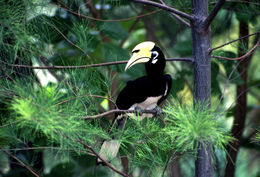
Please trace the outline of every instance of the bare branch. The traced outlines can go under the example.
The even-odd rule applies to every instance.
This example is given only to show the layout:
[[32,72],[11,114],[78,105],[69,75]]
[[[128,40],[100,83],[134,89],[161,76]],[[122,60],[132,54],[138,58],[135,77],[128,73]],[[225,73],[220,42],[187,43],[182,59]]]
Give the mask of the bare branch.
[[218,0],[218,1],[211,12],[210,13],[207,18],[203,21],[202,26],[203,29],[207,29],[210,25],[211,23],[214,19],[218,13],[219,11],[222,7],[226,0]]
[[[83,116],[83,119],[87,120],[96,119],[112,114],[117,113],[138,113],[138,111],[136,110],[127,110],[113,109],[114,110],[110,110],[106,112],[101,113],[101,114],[90,116]],[[157,113],[156,110],[142,110],[143,114],[144,113],[156,114]]]
[[[122,64],[126,64],[128,62],[127,60],[121,61],[110,62],[95,64],[86,65],[72,66],[54,66],[56,65],[50,66],[33,66],[27,65],[11,64],[4,61],[0,60],[0,63],[2,63],[8,66],[13,67],[27,68],[32,69],[75,69],[86,68],[95,67],[106,66]],[[182,61],[193,62],[193,59],[191,58],[169,58],[165,60],[168,61]]]
[[193,58],[167,58],[166,61],[181,61],[192,62],[193,64],[194,60]]
[[[226,2],[238,3],[242,3],[254,5],[260,6],[260,3],[247,1],[245,0],[226,0]],[[216,4],[218,2],[209,2],[212,4]]]
[[53,27],[56,31],[62,35],[65,40],[73,46],[77,48],[81,51],[87,56],[89,57],[89,55],[81,48],[68,39],[57,27],[46,21],[46,23]]
[[78,13],[73,11],[63,4],[59,2],[59,4],[53,4],[55,5],[70,13],[79,17],[81,17],[91,20],[95,21],[108,22],[119,22],[128,21],[140,18],[142,17],[151,15],[161,11],[162,9],[157,10],[143,14],[136,16],[123,19],[116,19],[108,20],[92,17],[84,15],[79,12]]
[[236,42],[245,38],[252,37],[250,36],[256,35],[260,33],[260,31],[253,33],[239,38],[226,43],[214,48],[210,49],[209,53],[210,51],[210,53],[214,50],[216,50],[230,44],[234,42]]
[[235,58],[231,58],[219,56],[216,56],[212,55],[211,57],[217,58],[220,59],[230,60],[234,61],[243,59],[253,54],[255,50],[259,45],[259,40],[247,53],[239,57]]
[[[180,17],[180,16],[173,13],[171,13],[172,16],[177,19],[177,20],[185,25],[190,28],[191,27],[190,24]],[[162,0],[159,1],[164,5],[166,5],[164,1]]]
[[178,10],[166,5],[158,3],[153,1],[143,0],[132,0],[133,2],[140,3],[148,5],[154,6],[167,11],[171,12],[187,19],[191,21],[193,20],[193,16],[190,15]]
[[80,140],[69,138],[71,137],[66,137],[68,138],[78,142],[83,145],[86,149],[90,150],[94,155],[107,165],[110,169],[119,174],[122,176],[126,177],[130,177],[128,175],[122,172],[117,169],[104,159],[90,146],[85,143],[84,142],[77,133],[75,133],[79,139]]
[[0,146],[0,150],[4,152],[4,153],[8,155],[17,161],[20,165],[24,167],[34,175],[34,176],[39,177],[41,176],[39,175],[32,169],[28,166],[15,156],[10,153],[6,150]]

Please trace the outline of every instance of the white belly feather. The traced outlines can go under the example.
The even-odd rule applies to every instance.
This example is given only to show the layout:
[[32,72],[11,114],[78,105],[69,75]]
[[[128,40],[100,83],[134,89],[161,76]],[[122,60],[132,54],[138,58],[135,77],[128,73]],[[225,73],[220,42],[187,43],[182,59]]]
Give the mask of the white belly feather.
[[[162,96],[153,97],[149,97],[144,101],[140,103],[137,103],[131,106],[128,110],[135,110],[135,109],[137,106],[143,110],[153,110],[157,105],[158,100],[163,96],[161,95]],[[153,117],[153,114],[145,113],[141,116],[137,116],[137,120],[141,120],[145,118],[146,117]],[[136,117],[134,113],[128,113],[127,115],[131,117]]]

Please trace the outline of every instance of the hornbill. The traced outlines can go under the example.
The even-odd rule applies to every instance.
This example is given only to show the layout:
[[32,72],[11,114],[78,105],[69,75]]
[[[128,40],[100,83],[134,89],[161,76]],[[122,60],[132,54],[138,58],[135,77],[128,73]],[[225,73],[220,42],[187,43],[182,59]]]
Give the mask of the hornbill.
[[[145,63],[145,67],[147,75],[136,79],[132,81],[128,81],[125,87],[119,94],[117,98],[116,103],[118,109],[127,110],[138,110],[141,115],[145,117],[152,117],[152,114],[146,115],[142,114],[142,110],[152,110],[154,109],[158,112],[160,109],[156,106],[158,105],[167,98],[171,88],[172,79],[170,75],[164,75],[164,70],[166,62],[164,55],[160,48],[156,46],[154,42],[147,41],[139,44],[132,50],[132,56],[129,60],[125,68],[125,71],[134,65],[140,63]],[[105,160],[111,160],[116,156],[120,146],[120,142],[117,140],[113,140],[109,141],[104,141],[101,148],[99,155]],[[117,119],[118,127],[122,129],[126,119],[123,115],[118,115],[114,116],[116,121]],[[97,159],[97,164],[105,165],[100,159]]]

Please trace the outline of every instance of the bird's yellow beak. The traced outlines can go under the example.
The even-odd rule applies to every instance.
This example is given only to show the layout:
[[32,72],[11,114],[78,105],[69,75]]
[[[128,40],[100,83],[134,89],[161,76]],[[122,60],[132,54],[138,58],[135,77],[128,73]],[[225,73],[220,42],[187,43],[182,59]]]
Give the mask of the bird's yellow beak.
[[152,53],[151,51],[155,45],[155,44],[156,43],[152,42],[147,41],[149,42],[143,42],[137,45],[132,51],[133,55],[132,56],[129,60],[125,68],[125,71],[134,65],[139,63],[143,63],[147,62],[151,59],[152,55]]

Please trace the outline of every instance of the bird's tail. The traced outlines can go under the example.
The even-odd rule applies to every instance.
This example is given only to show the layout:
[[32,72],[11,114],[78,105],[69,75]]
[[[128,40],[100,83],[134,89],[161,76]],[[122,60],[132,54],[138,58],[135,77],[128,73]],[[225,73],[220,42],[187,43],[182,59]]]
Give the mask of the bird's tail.
[[[99,155],[102,159],[107,161],[108,162],[109,162],[116,157],[120,147],[120,141],[118,140],[111,140],[109,141],[104,141],[102,145],[100,150]],[[99,157],[97,160],[97,165],[106,165]]]
[[[109,162],[116,157],[120,147],[121,142],[119,140],[115,140],[113,139],[109,141],[104,141],[102,145],[100,150],[99,155],[102,159],[107,161],[108,162]],[[118,117],[113,121],[117,121],[117,128],[122,129],[125,123],[126,119],[126,117],[122,115],[117,115],[117,113],[115,117]],[[99,158],[97,158],[97,165],[107,165]]]

